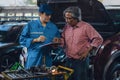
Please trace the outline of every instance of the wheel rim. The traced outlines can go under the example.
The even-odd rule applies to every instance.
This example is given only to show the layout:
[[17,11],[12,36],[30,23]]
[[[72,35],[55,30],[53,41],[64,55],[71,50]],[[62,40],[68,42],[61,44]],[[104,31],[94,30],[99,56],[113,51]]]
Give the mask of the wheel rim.
[[113,74],[112,76],[112,80],[120,80],[120,70],[116,70]]
[[6,55],[2,58],[1,63],[1,68],[5,70],[5,69],[9,69],[15,62],[15,59],[12,57],[8,55]]

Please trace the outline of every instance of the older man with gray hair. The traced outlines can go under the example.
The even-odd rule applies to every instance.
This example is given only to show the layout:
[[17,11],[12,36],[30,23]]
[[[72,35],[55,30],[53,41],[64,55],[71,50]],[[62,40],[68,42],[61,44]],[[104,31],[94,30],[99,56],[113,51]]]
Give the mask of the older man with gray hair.
[[87,76],[88,72],[87,74],[89,63],[89,58],[88,56],[90,52],[93,48],[97,48],[98,46],[102,44],[103,40],[103,38],[101,36],[89,23],[82,21],[81,16],[81,9],[79,7],[73,6],[72,7],[68,7],[68,8],[64,10],[63,15],[65,19],[66,23],[66,24],[63,31],[62,36],[61,42],[64,47],[65,47],[65,51],[67,56],[66,66],[72,68],[74,71],[72,75],[70,76],[69,80],[88,80]]

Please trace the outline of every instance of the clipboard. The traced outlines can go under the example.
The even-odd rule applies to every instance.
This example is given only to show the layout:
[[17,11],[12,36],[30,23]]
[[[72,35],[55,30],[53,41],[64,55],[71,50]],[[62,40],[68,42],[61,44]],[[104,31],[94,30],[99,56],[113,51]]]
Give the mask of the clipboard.
[[62,43],[57,43],[51,42],[49,43],[38,46],[41,48],[42,47],[55,45],[60,45]]

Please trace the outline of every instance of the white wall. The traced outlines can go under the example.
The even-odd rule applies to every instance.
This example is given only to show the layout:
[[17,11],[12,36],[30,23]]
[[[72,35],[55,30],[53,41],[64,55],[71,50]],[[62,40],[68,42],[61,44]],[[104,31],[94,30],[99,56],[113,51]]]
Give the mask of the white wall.
[[[27,5],[31,5],[26,3],[27,0],[0,0],[0,6],[27,6]],[[32,0],[32,2],[38,1],[37,0]],[[29,0],[28,0],[29,1]]]
[[120,5],[120,0],[103,0],[103,4],[106,5]]

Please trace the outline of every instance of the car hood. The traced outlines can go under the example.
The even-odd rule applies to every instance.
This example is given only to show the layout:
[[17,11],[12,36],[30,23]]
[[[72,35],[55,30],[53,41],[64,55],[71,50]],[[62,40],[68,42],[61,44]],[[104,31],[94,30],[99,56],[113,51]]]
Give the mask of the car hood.
[[0,49],[7,46],[14,45],[16,43],[4,43],[0,42]]

